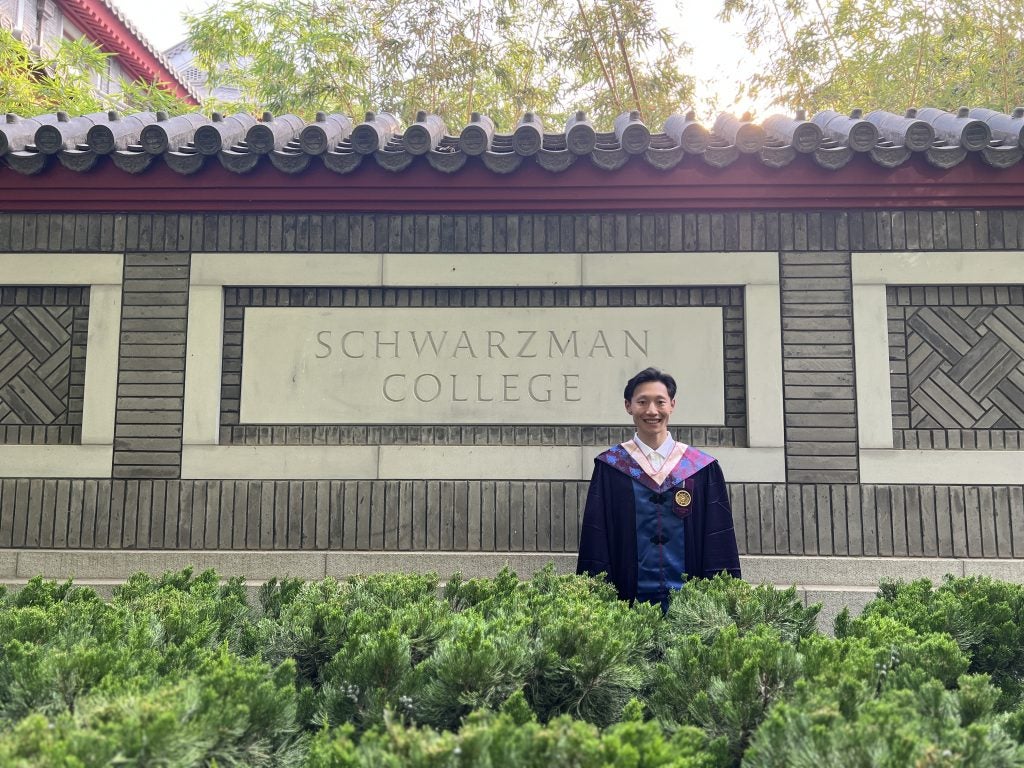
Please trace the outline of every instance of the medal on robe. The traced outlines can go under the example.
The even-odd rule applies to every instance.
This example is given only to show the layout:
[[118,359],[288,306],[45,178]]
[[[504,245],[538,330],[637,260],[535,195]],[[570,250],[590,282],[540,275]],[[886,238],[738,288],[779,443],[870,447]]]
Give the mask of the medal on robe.
[[692,493],[684,486],[689,486],[692,481],[688,479],[685,483],[683,488],[675,492],[672,497],[674,503],[672,510],[676,517],[680,519],[684,519],[689,516],[693,510],[692,501]]

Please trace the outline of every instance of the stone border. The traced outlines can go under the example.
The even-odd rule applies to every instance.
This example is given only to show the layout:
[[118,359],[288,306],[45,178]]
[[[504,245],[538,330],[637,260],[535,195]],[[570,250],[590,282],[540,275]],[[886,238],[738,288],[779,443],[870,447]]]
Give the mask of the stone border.
[[674,436],[691,445],[747,447],[744,293],[742,286],[657,288],[637,287],[428,287],[243,287],[224,288],[224,325],[220,427],[220,445],[556,445],[560,446],[609,445],[633,436],[633,426],[618,416],[603,424],[526,424],[516,420],[500,424],[465,423],[459,424],[438,423],[419,425],[409,423],[323,424],[239,423],[245,316],[252,307],[279,307],[313,309],[352,309],[375,316],[397,309],[488,308],[505,312],[514,309],[526,316],[536,308],[595,308],[599,311],[619,307],[642,314],[648,306],[656,312],[666,308],[719,309],[723,312],[726,426],[701,427],[680,422],[673,425]]
[[[468,578],[493,576],[507,564],[523,577],[536,572],[551,562],[559,573],[575,572],[576,554],[503,552],[483,553],[402,551],[398,552],[276,551],[272,552],[197,550],[20,550],[0,549],[0,581],[24,580],[38,575],[57,580],[118,581],[140,571],[155,575],[192,566],[197,572],[214,567],[223,577],[240,576],[256,581],[286,576],[312,580],[332,576],[342,578],[350,575],[394,571],[438,573],[443,579],[458,571]],[[790,556],[745,556],[740,556],[744,578],[750,583],[798,584],[808,588],[844,588],[875,589],[881,579],[928,579],[938,584],[945,576],[984,576],[1024,584],[1024,560],[995,559]]]
[[852,254],[853,298],[857,393],[857,415],[862,483],[946,483],[955,478],[982,485],[1019,484],[1024,473],[1024,452],[947,450],[942,452],[893,449],[892,400],[889,365],[887,285],[991,285],[1024,283],[1024,261],[1019,253],[1011,251],[959,251],[898,253],[865,252]]
[[[500,479],[505,454],[491,453],[522,448],[464,447],[465,453],[450,446],[379,446],[375,461],[364,452],[347,455],[353,449],[336,446],[219,446],[220,390],[225,286],[482,286],[591,287],[623,284],[623,275],[644,275],[644,286],[744,286],[748,448],[712,449],[726,458],[730,479],[739,482],[785,481],[780,299],[777,252],[736,253],[516,253],[497,259],[494,254],[359,253],[355,254],[200,253],[192,254],[183,427],[182,479],[250,479],[280,476],[282,462],[298,473],[296,479],[406,477],[409,470],[392,470],[391,453],[415,451],[404,458],[429,468],[429,475],[466,479]],[[518,479],[528,470],[530,479],[576,479],[590,476],[590,460],[595,448],[529,448],[527,467],[510,469]]]
[[860,455],[862,482],[878,484],[950,484],[955,478],[968,485],[1009,485],[1020,484],[1024,478],[1024,451],[932,450],[899,449],[893,450],[861,448]]
[[90,289],[90,305],[84,386],[81,445],[0,445],[0,477],[110,477],[112,469],[117,383],[124,259],[123,254],[74,254],[0,253],[0,285],[87,285]]
[[[212,480],[226,478],[252,480],[411,480],[425,478],[436,480],[590,480],[594,460],[607,446],[240,446],[193,446],[183,453],[182,476],[189,479]],[[709,449],[719,461],[728,480],[737,483],[764,482],[767,476],[780,483],[785,473],[784,449],[717,447]]]

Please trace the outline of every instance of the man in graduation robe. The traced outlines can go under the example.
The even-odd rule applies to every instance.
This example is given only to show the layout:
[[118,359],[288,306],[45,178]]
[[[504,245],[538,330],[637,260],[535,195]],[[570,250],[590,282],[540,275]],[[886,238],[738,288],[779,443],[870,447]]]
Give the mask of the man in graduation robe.
[[667,425],[675,405],[676,383],[670,375],[651,367],[635,375],[624,388],[625,406],[637,429],[634,438],[605,451],[596,458],[584,513],[576,573],[607,574],[622,599],[660,603],[666,608],[670,590],[679,589],[688,577],[711,577],[723,571],[740,578],[740,566],[727,488],[718,462],[710,455],[672,439]]

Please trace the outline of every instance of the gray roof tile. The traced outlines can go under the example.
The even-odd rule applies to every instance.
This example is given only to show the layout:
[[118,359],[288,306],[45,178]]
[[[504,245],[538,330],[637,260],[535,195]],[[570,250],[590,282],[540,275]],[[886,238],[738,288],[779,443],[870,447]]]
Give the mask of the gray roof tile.
[[1002,170],[1018,165],[1024,157],[1024,108],[1007,115],[990,110],[961,108],[956,113],[927,108],[901,115],[882,111],[846,115],[828,110],[812,116],[772,115],[761,122],[723,112],[709,130],[690,113],[671,115],[660,132],[653,132],[635,112],[619,115],[611,132],[597,132],[584,113],[575,113],[562,131],[546,126],[538,115],[526,113],[511,134],[498,133],[488,116],[477,114],[456,132],[438,116],[423,112],[403,131],[397,118],[387,113],[367,113],[359,124],[342,114],[320,114],[310,123],[295,115],[264,115],[261,121],[243,113],[227,116],[193,113],[171,118],[162,113],[66,115],[46,114],[27,119],[10,114],[0,126],[0,164],[26,176],[38,173],[55,160],[72,171],[87,172],[108,155],[116,168],[133,175],[142,172],[161,156],[170,168],[183,175],[197,174],[212,155],[230,172],[247,173],[266,161],[283,173],[299,174],[316,162],[341,175],[355,170],[369,154],[379,166],[397,174],[421,158],[439,172],[454,173],[470,162],[479,162],[496,174],[514,173],[523,163],[536,163],[551,173],[564,173],[585,157],[595,167],[612,172],[630,162],[644,162],[665,172],[684,162],[700,161],[714,168],[728,167],[746,153],[769,168],[782,168],[797,162],[812,162],[825,169],[840,170],[861,152],[883,168],[896,168],[918,153],[935,168],[950,169],[976,154],[985,164]]

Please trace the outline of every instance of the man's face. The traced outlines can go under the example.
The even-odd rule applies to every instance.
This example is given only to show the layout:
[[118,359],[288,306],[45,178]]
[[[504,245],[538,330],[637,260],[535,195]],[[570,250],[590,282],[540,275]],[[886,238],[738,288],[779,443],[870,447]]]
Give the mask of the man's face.
[[625,409],[631,416],[637,431],[641,438],[647,435],[660,435],[667,431],[670,416],[673,411],[675,403],[674,399],[670,398],[667,387],[660,381],[642,383],[635,388],[632,399],[625,402]]

